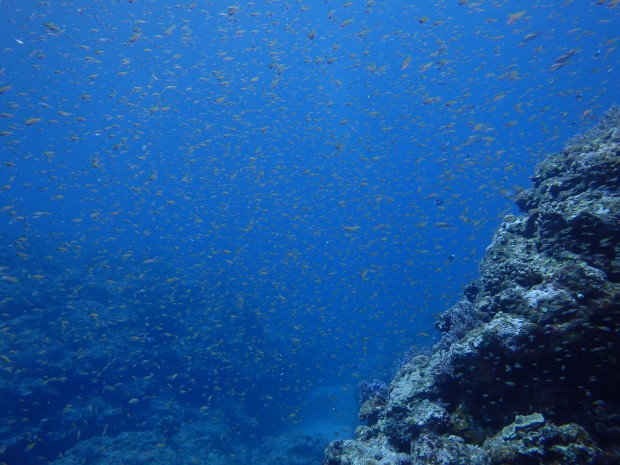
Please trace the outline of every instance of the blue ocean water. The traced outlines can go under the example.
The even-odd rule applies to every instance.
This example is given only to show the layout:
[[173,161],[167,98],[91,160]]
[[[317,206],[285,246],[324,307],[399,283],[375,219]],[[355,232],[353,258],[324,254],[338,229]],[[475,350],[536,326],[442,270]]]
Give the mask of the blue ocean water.
[[[422,350],[435,342],[434,316],[453,304],[471,279],[500,218],[513,211],[511,196],[515,186],[527,186],[535,164],[591,125],[618,98],[620,1],[511,1],[319,1],[193,2],[99,0],[88,2],[1,1],[0,122],[2,164],[0,168],[0,461],[10,464],[73,463],[129,462],[130,451],[170,462],[179,449],[188,455],[178,463],[257,463],[256,449],[268,455],[294,433],[321,433],[326,440],[351,436],[357,423],[357,385],[361,380],[389,380],[402,354],[413,345]],[[312,457],[322,441],[299,453]]]

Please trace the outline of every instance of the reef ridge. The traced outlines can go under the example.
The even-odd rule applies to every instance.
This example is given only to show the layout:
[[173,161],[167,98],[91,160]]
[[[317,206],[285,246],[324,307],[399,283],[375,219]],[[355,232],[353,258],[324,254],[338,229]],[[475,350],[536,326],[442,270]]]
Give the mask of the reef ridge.
[[355,439],[333,441],[326,450],[323,465],[425,465],[592,464],[620,463],[620,281],[620,107],[614,105],[591,130],[570,140],[562,151],[547,157],[536,168],[530,189],[516,191],[515,201],[522,214],[505,216],[480,262],[480,278],[465,287],[462,299],[437,318],[436,326],[443,336],[429,355],[417,355],[402,365],[389,386],[389,394],[366,399],[359,418],[368,424],[356,428]]

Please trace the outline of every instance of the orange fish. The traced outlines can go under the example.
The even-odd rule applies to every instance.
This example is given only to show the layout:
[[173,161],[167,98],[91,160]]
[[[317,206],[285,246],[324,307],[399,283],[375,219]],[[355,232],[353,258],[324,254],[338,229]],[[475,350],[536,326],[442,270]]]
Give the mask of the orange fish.
[[431,68],[431,67],[433,63],[432,61],[420,66],[420,72],[424,72]]
[[401,65],[400,69],[402,70],[406,69],[409,65],[411,60],[411,57],[409,56],[407,56]]
[[523,16],[524,16],[527,10],[522,10],[522,11],[508,15],[507,22],[508,26],[509,25],[513,24]]
[[134,44],[141,36],[142,32],[141,31],[137,31],[139,32],[135,32],[130,38],[129,37],[128,44]]

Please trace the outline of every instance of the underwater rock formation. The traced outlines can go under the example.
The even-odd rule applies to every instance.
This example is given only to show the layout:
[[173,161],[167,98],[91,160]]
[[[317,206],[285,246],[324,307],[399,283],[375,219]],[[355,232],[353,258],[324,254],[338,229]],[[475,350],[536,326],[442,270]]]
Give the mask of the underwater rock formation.
[[417,355],[402,366],[391,383],[388,399],[368,399],[362,407],[362,417],[368,424],[357,428],[354,440],[335,440],[326,450],[323,465],[466,464],[575,464],[620,463],[620,235],[620,107],[611,108],[596,127],[572,140],[561,152],[548,157],[537,167],[532,189],[517,192],[516,202],[523,215],[507,215],[496,232],[480,266],[480,278],[466,287],[463,299],[437,319],[437,328],[443,335],[430,355]]
[[158,464],[175,465],[199,464],[220,465],[237,465],[249,463],[267,465],[272,465],[285,463],[291,465],[309,465],[317,463],[320,459],[321,451],[328,439],[318,434],[286,433],[276,437],[268,437],[259,446],[252,448],[243,447],[226,437],[217,424],[207,420],[200,420],[192,423],[186,421],[175,435],[165,437],[158,430],[144,431],[127,431],[113,437],[97,436],[79,442],[62,457],[49,463],[53,465],[128,465]]

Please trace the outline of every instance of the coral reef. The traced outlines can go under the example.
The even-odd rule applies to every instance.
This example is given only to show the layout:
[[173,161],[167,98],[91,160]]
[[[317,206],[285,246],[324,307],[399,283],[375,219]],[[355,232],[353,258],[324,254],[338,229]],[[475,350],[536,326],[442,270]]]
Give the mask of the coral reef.
[[395,464],[586,464],[620,463],[620,369],[620,192],[620,109],[613,106],[596,127],[571,141],[561,152],[548,157],[537,167],[532,189],[517,191],[516,202],[523,215],[507,215],[495,234],[480,266],[480,278],[466,287],[463,299],[438,318],[437,329],[444,335],[429,355],[416,355],[401,367],[390,385],[387,402],[365,400],[360,417],[369,424],[357,427],[355,440],[337,440],[325,452],[324,465]]
[[97,436],[79,442],[62,457],[51,463],[55,465],[81,465],[85,463],[96,465],[136,465],[157,463],[176,464],[214,464],[239,465],[249,463],[260,463],[266,465],[286,463],[292,465],[310,465],[318,462],[321,457],[321,451],[327,442],[326,438],[318,434],[310,435],[298,432],[286,433],[276,437],[268,437],[259,445],[253,448],[241,447],[227,436],[223,435],[218,425],[207,419],[202,419],[193,423],[184,423],[176,434],[166,437],[156,430],[139,432],[135,431],[127,431],[113,437]]

